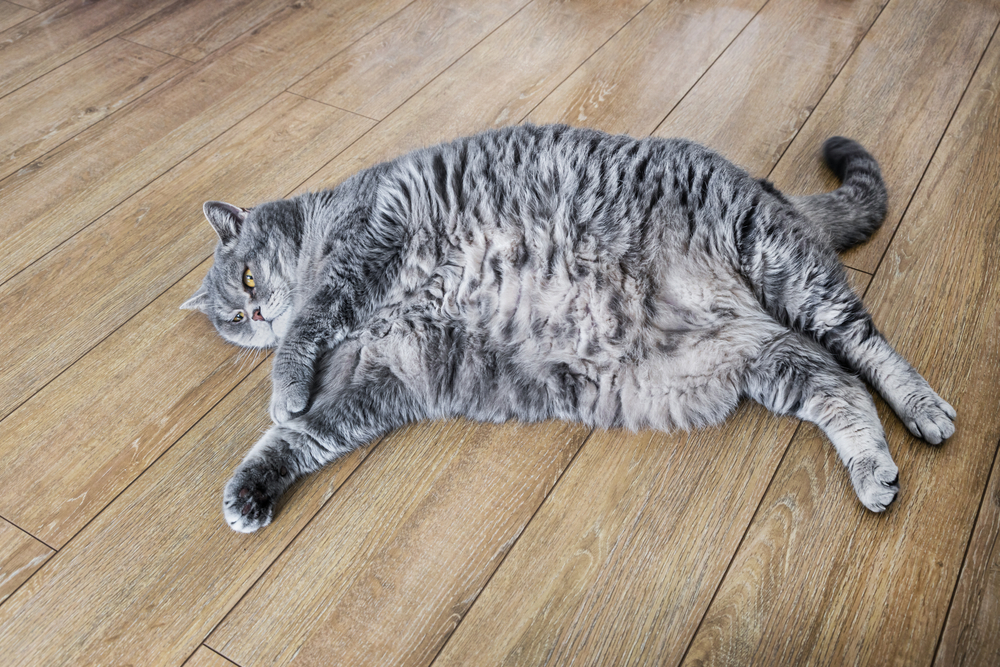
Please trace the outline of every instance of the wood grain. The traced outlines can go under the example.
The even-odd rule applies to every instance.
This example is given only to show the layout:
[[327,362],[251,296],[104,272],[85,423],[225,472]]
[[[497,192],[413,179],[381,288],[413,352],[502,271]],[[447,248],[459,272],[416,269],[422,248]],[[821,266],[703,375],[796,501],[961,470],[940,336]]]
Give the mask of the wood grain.
[[47,10],[64,1],[65,0],[18,0],[17,5],[39,12]]
[[6,520],[0,518],[0,605],[39,568],[55,551]]
[[200,646],[190,658],[184,663],[184,667],[239,667],[210,649],[204,646]]
[[[350,0],[339,0],[315,8],[292,5],[253,32],[213,56],[203,60],[152,93],[82,133],[0,183],[0,254],[6,258],[0,267],[0,284],[102,215],[273,98],[288,85],[327,59],[328,41],[350,43],[407,0],[385,0],[359,6]],[[276,197],[286,193],[273,191],[263,196]]]
[[[122,661],[123,651],[133,665],[173,665],[184,661],[357,466],[368,450],[359,450],[289,490],[279,508],[281,520],[251,537],[231,531],[222,518],[221,493],[227,479],[247,450],[269,424],[270,364],[264,363],[142,475],[141,482],[131,486],[0,607],[0,649],[10,665],[38,664],[51,665],[105,664]],[[85,601],[86,614],[66,600]]]
[[910,3],[890,3],[838,77],[773,172],[772,179],[781,189],[794,194],[806,194],[836,186],[836,180],[817,160],[819,147],[830,133],[852,137],[867,147],[879,159],[890,192],[888,219],[870,241],[844,254],[846,264],[870,272],[874,272],[964,91],[1000,18],[1000,2],[971,3],[960,12],[953,3],[942,0],[924,0]]
[[604,45],[527,116],[534,123],[561,122],[588,127],[597,127],[609,132],[645,136],[654,130],[765,3],[761,0],[726,0],[693,4],[678,0],[656,0]]
[[0,33],[0,96],[5,95],[45,73],[98,45],[174,1],[172,0],[121,0],[117,2],[93,2],[89,0],[66,0],[48,10],[31,17]]
[[966,553],[958,583],[934,662],[939,667],[951,665],[980,665],[984,667],[1000,664],[1000,538],[1000,448],[994,460],[991,477],[983,499],[973,536]]
[[[0,354],[6,361],[0,373],[0,415],[8,413],[210,255],[217,239],[201,216],[201,204],[208,199],[222,199],[245,205],[284,194],[368,128],[373,121],[286,93],[264,107],[11,280],[0,288],[0,309],[7,311],[8,334],[0,339]],[[66,295],[72,293],[72,313],[86,313],[86,318],[67,317]]]
[[0,31],[3,31],[22,22],[35,15],[37,13],[27,8],[13,4],[4,0],[0,0]]
[[487,426],[461,420],[418,424],[389,436],[205,643],[245,667],[261,664],[429,664],[586,437],[589,429],[559,422],[528,425]]
[[771,0],[654,132],[656,136],[690,138],[720,151],[729,159],[746,168],[755,176],[767,176],[888,0],[844,3],[815,0],[805,2]]
[[[45,387],[0,424],[0,504],[0,513],[55,548],[60,548],[262,361],[265,353],[241,352],[221,340],[204,314],[177,308],[196,291],[212,261],[205,261]],[[38,466],[39,461],[57,461],[59,466]]]
[[[959,412],[956,435],[938,450],[916,441],[880,401],[880,413],[900,472],[902,495],[886,516],[871,515],[849,501],[846,476],[827,477],[818,471],[834,465],[828,449],[824,464],[812,438],[794,442],[693,644],[687,662],[697,664],[757,661],[766,664],[909,664],[930,659],[940,635],[1000,437],[997,328],[998,245],[996,220],[1000,210],[992,185],[1000,174],[1000,162],[995,147],[1000,140],[1000,102],[995,89],[1000,72],[1000,42],[992,41],[867,294],[875,320],[897,348]],[[970,566],[970,596],[990,595],[975,586],[987,582]],[[989,507],[981,514],[990,522]]]
[[125,39],[192,61],[197,61],[246,32],[263,23],[284,8],[292,4],[291,0],[222,0],[215,2],[181,2],[170,5],[122,34]]
[[757,505],[795,427],[794,420],[776,420],[759,406],[743,405],[724,426],[687,434],[595,432],[437,658],[436,665],[508,664],[668,664],[679,660],[722,573]]
[[341,52],[290,89],[294,93],[373,118],[382,119],[439,73],[445,69],[526,4],[526,0],[508,0],[486,3],[469,0],[417,0],[360,40]]
[[113,39],[24,86],[0,100],[0,179],[8,175],[167,80],[187,67],[183,61],[118,39]]
[[[646,4],[645,0],[628,0],[614,4],[590,0],[568,3],[557,0],[545,0],[529,4],[401,106],[364,137],[302,185],[299,190],[317,189],[335,184],[357,171],[410,150],[493,127],[519,122],[583,61],[605,42]],[[470,87],[468,81],[488,81],[490,85]]]

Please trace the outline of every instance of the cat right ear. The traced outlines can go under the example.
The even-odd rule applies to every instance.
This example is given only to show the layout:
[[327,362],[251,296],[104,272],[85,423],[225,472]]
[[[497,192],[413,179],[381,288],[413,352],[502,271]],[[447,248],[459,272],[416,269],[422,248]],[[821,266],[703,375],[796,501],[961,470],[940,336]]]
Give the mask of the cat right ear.
[[204,214],[218,235],[223,245],[228,245],[236,240],[243,222],[245,220],[247,211],[239,207],[224,202],[214,201],[207,201],[203,206]]
[[181,304],[180,309],[193,310],[198,310],[204,313],[208,314],[209,301],[207,289],[203,284],[190,299]]

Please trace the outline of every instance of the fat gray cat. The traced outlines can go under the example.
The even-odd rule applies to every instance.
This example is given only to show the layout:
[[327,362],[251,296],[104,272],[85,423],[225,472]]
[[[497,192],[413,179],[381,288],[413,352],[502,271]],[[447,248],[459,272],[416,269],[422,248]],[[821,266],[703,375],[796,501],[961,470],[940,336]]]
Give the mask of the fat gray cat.
[[461,415],[482,421],[565,419],[605,428],[685,429],[719,423],[747,396],[775,412],[814,422],[826,433],[846,466],[860,501],[871,511],[882,512],[898,495],[898,476],[872,399],[857,374],[878,390],[912,433],[935,445],[952,435],[956,413],[886,341],[847,282],[836,252],[864,240],[882,223],[888,198],[877,163],[857,142],[836,136],[823,144],[824,159],[843,182],[839,190],[809,197],[791,198],[700,145],[685,140],[639,139],[562,126],[520,126],[491,131],[420,150],[362,171],[330,190],[265,203],[248,210],[220,202],[207,202],[203,211],[219,237],[212,267],[198,292],[182,306],[206,312],[222,337],[240,346],[276,349],[270,410],[274,425],[251,449],[224,489],[224,516],[233,530],[251,532],[270,523],[277,500],[296,479],[410,421]]

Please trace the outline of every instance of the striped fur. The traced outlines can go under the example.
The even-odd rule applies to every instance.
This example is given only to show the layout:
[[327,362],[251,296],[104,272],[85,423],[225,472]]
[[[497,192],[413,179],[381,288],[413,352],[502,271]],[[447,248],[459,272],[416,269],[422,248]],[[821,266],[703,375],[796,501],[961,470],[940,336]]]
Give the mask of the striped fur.
[[[637,139],[566,127],[527,125],[492,131],[418,151],[364,171],[330,190],[261,205],[249,211],[214,201],[205,205],[206,216],[221,236],[213,265],[200,291],[184,306],[205,311],[226,340],[250,347],[276,346],[271,413],[275,425],[251,450],[224,491],[224,514],[233,529],[250,532],[270,522],[276,500],[295,479],[409,421],[462,415],[483,421],[567,419],[605,428],[687,429],[720,422],[747,396],[775,411],[816,422],[828,435],[846,465],[861,502],[872,511],[884,511],[898,491],[897,476],[872,400],[857,374],[878,390],[913,432],[935,445],[952,434],[955,413],[886,342],[849,286],[835,252],[867,238],[885,214],[886,195],[877,163],[858,143],[837,137],[825,143],[826,162],[844,181],[833,193],[791,199],[700,145],[681,140]],[[245,270],[252,271],[254,287],[243,284]]]

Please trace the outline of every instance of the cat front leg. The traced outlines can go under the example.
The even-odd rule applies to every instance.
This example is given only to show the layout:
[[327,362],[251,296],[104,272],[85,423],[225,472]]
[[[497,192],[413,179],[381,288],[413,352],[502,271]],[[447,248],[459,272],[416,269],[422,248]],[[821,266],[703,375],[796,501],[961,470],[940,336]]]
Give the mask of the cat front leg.
[[226,485],[223,495],[223,510],[227,525],[240,532],[253,532],[271,522],[280,498],[296,480],[407,423],[425,417],[427,413],[424,402],[398,378],[376,346],[365,348],[356,340],[351,340],[321,355],[314,384],[312,400],[304,413],[272,427],[251,449]]
[[344,338],[342,319],[329,313],[330,305],[314,299],[303,308],[305,315],[295,319],[279,345],[272,369],[272,395],[270,405],[270,416],[276,424],[284,423],[307,409],[314,384],[317,363],[324,351],[337,346]]
[[830,439],[849,472],[852,484],[861,503],[872,512],[883,512],[895,499],[898,492],[898,470],[889,451],[874,403],[860,381],[841,367],[830,353],[813,341],[791,330],[777,336],[765,345],[757,359],[753,361],[745,380],[745,393],[775,413],[792,415],[817,424]]

